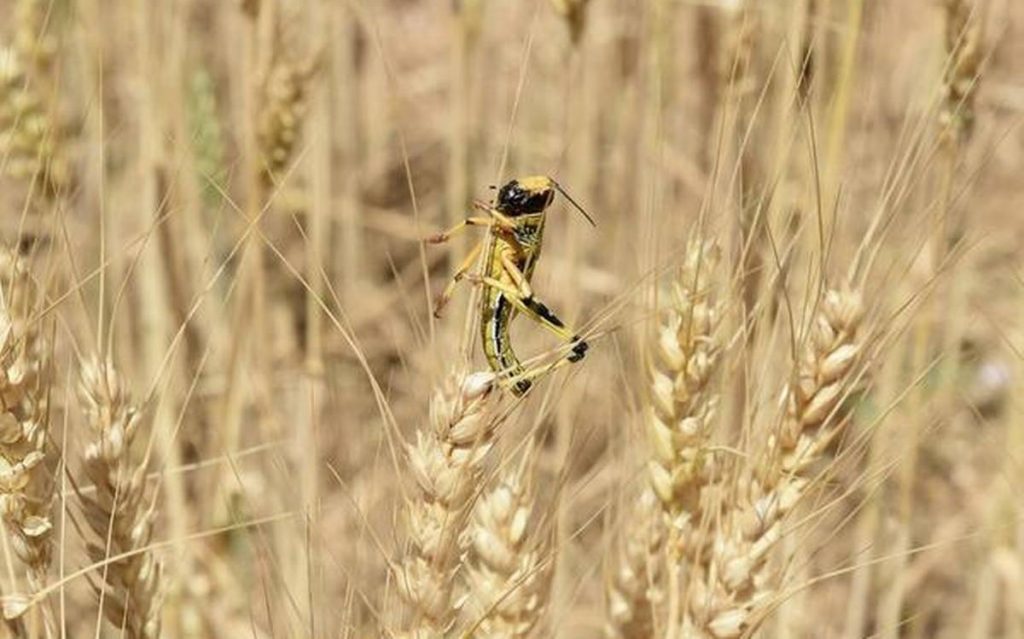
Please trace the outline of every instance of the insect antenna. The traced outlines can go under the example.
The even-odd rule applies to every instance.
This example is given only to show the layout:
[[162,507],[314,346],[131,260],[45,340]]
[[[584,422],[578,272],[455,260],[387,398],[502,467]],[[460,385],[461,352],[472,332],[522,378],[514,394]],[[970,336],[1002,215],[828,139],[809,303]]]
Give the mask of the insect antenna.
[[580,212],[591,225],[591,226],[596,228],[596,223],[581,205],[575,200],[555,181],[551,179],[551,182],[556,189]]

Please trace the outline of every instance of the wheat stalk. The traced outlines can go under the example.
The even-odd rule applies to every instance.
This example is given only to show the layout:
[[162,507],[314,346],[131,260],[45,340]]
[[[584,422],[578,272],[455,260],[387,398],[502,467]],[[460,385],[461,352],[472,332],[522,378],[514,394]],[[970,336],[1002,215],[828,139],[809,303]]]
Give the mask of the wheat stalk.
[[405,637],[438,637],[449,631],[463,602],[461,598],[453,598],[456,578],[469,544],[466,529],[477,487],[482,475],[482,464],[493,443],[493,431],[497,424],[494,412],[494,376],[490,373],[455,373],[436,391],[430,406],[430,428],[417,431],[415,443],[408,446],[407,452],[410,468],[419,488],[419,494],[406,504],[409,550],[398,568],[396,578],[400,589],[412,610],[413,620]]
[[534,496],[531,474],[533,458],[532,449],[524,455],[518,468],[506,475],[495,488],[483,496],[477,505],[471,531],[472,542],[477,561],[469,567],[467,574],[470,595],[480,618],[473,636],[509,639],[529,636],[539,621],[544,607],[549,586],[551,564],[543,557],[544,543],[529,546],[531,530],[535,527]]
[[[131,446],[138,432],[139,413],[132,403],[123,379],[109,362],[92,361],[83,366],[79,390],[82,407],[92,437],[83,454],[85,473],[96,487],[95,494],[80,495],[86,522],[99,539],[87,545],[88,554],[94,562],[103,562],[109,557],[139,550],[151,542],[154,511],[145,489],[146,463],[138,464],[131,460]],[[101,603],[105,617],[131,639],[148,639],[160,636],[160,610],[162,595],[162,567],[152,552],[139,552],[105,566],[102,571],[102,583],[92,582],[101,597]]]
[[20,260],[3,251],[0,255],[0,410],[0,512],[12,538],[14,550],[26,567],[31,587],[37,591],[44,585],[51,560],[53,527],[51,515],[55,488],[54,471],[57,455],[48,439],[49,344],[40,330],[42,325],[34,315],[39,305],[37,290]]
[[690,590],[688,614],[684,624],[689,636],[722,639],[736,637],[753,630],[775,593],[779,577],[769,570],[768,561],[771,551],[782,536],[783,519],[807,492],[811,479],[808,472],[849,420],[842,404],[858,381],[858,365],[865,350],[866,338],[862,333],[863,309],[859,293],[843,287],[826,291],[812,324],[795,371],[795,375],[784,396],[786,411],[779,430],[769,438],[769,453],[742,488],[746,489],[735,507],[729,509],[720,528],[716,530],[710,556],[698,571],[703,579],[694,579]]

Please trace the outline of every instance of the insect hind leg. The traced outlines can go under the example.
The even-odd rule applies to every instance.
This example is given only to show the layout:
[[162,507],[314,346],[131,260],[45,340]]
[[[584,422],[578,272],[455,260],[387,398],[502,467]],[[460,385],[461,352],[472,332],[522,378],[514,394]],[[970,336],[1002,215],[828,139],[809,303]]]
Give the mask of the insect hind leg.
[[568,362],[577,362],[583,359],[588,348],[587,343],[578,335],[569,330],[561,320],[545,305],[534,297],[528,279],[516,264],[506,255],[502,255],[501,262],[505,272],[512,281],[516,284],[518,304],[534,319],[553,332],[563,340],[572,344],[572,351],[567,357]]
[[574,333],[545,305],[534,297],[532,293],[524,296],[521,290],[505,282],[483,275],[472,273],[467,273],[465,278],[472,283],[491,287],[501,291],[511,303],[515,306],[526,316],[536,321],[566,342],[572,344],[572,350],[566,358],[569,362],[578,362],[584,358],[589,346],[580,335]]
[[573,345],[571,352],[566,358],[570,362],[578,362],[584,358],[590,346],[579,335],[571,333],[560,319],[544,304],[531,295],[521,299],[524,306],[534,313],[541,322],[547,325],[564,339]]

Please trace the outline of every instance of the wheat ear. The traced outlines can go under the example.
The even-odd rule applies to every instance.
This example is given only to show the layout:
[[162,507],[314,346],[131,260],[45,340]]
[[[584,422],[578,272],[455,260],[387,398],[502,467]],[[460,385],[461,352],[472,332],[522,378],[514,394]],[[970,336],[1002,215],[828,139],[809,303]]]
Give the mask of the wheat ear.
[[551,564],[544,557],[545,542],[531,544],[530,532],[535,528],[534,495],[532,483],[533,458],[532,449],[524,455],[518,468],[507,474],[494,489],[484,495],[476,507],[471,532],[473,548],[477,559],[467,573],[469,592],[479,618],[474,636],[508,639],[527,637],[540,621],[548,590]]
[[101,596],[103,611],[109,621],[121,630],[128,639],[151,639],[159,636],[162,589],[162,566],[151,551],[133,552],[145,548],[151,541],[154,514],[151,501],[145,490],[145,465],[132,462],[131,449],[140,424],[139,413],[132,403],[123,379],[109,362],[93,361],[83,366],[79,391],[82,408],[92,437],[83,454],[85,473],[95,486],[95,493],[81,496],[84,517],[98,539],[87,545],[88,554],[94,562],[103,562],[109,557],[132,553],[127,557],[106,565],[101,571],[102,581],[92,583]]
[[55,40],[46,29],[50,3],[42,0],[19,0],[14,8],[13,15],[16,28],[13,46],[0,48],[0,157],[4,158],[3,169],[14,178],[25,181],[38,180],[40,192],[51,197],[67,186],[69,174],[63,155],[62,132],[55,116],[56,91],[53,85],[51,68],[56,48]]
[[688,243],[683,263],[648,349],[648,384],[643,420],[652,452],[648,466],[651,491],[644,491],[629,518],[636,526],[626,540],[609,589],[609,622],[605,633],[611,637],[646,637],[653,631],[651,600],[659,598],[657,579],[667,536],[672,563],[677,565],[686,551],[694,552],[695,526],[701,519],[701,493],[711,478],[710,431],[718,402],[717,394],[709,386],[717,366],[720,347],[716,334],[722,311],[713,291],[713,281],[721,253],[713,242],[694,240]]
[[657,589],[660,577],[665,536],[661,503],[650,489],[646,488],[631,509],[627,527],[623,532],[621,545],[607,590],[607,616],[605,635],[610,639],[643,639],[653,636],[654,626],[652,603],[661,597]]
[[649,392],[644,418],[652,453],[649,465],[651,485],[659,499],[672,527],[685,536],[691,529],[700,508],[700,493],[709,480],[710,432],[719,399],[709,384],[716,369],[720,347],[716,334],[722,310],[713,293],[712,282],[720,253],[714,243],[694,241],[689,244],[681,273],[673,285],[670,302],[658,329],[649,360]]
[[494,377],[492,373],[457,374],[450,375],[431,400],[429,429],[420,429],[407,451],[410,468],[419,488],[418,495],[406,504],[409,550],[398,568],[396,578],[400,589],[412,609],[412,621],[405,636],[415,638],[440,637],[451,629],[462,603],[462,599],[453,597],[457,574],[469,545],[466,529],[477,487],[482,475],[482,464],[493,443],[493,435],[497,422],[495,411]]
[[0,409],[0,511],[13,542],[14,551],[26,567],[31,587],[36,591],[44,585],[52,554],[52,509],[54,497],[57,452],[48,438],[49,347],[38,318],[32,317],[38,308],[37,290],[20,260],[3,251],[0,255]]
[[778,576],[769,572],[768,559],[771,551],[782,536],[783,519],[807,492],[811,479],[808,471],[850,419],[842,404],[859,381],[857,374],[866,343],[863,327],[863,307],[859,293],[845,288],[826,291],[814,318],[797,363],[793,382],[788,386],[784,398],[786,411],[779,429],[769,440],[768,454],[746,483],[747,493],[739,496],[738,507],[730,510],[716,534],[708,564],[703,566],[706,582],[692,584],[685,626],[690,636],[721,639],[738,637],[755,629],[778,587]]
[[279,53],[284,47],[276,46],[275,58],[264,74],[261,90],[261,97],[257,125],[257,137],[262,163],[261,180],[267,185],[272,185],[287,168],[292,159],[307,110],[307,97],[309,81],[315,70],[316,62],[311,60],[300,61],[293,56]]

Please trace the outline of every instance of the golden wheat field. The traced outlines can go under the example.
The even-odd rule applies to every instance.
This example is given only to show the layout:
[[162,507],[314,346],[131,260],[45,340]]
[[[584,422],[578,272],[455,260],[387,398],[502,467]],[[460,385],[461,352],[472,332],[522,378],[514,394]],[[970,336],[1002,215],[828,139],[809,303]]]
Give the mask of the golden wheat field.
[[38,638],[537,638],[1024,638],[1024,2],[1012,0],[0,0],[0,605],[2,636]]

